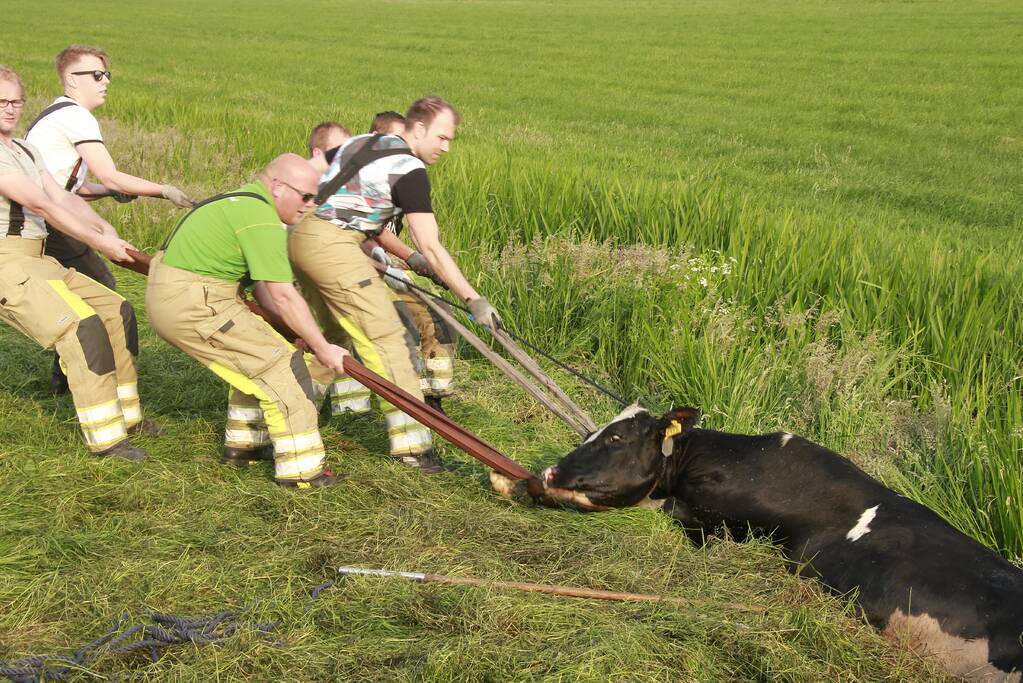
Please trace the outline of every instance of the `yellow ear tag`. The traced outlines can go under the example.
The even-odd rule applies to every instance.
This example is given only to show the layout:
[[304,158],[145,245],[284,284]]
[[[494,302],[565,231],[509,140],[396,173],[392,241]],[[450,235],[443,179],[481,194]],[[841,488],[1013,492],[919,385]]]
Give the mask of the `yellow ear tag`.
[[672,420],[668,427],[665,430],[662,442],[661,451],[663,456],[667,458],[671,456],[673,452],[673,437],[682,433],[683,429],[682,424],[675,420]]

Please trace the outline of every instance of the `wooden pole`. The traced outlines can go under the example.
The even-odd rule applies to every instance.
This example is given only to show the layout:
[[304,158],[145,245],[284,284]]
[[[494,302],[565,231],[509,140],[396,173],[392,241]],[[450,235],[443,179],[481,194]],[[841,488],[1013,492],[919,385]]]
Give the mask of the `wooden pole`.
[[[344,566],[338,568],[338,573],[344,576],[358,575],[385,578],[402,578],[419,582],[428,582],[455,585],[471,585],[506,590],[512,590],[586,599],[632,602],[642,602],[665,603],[688,606],[693,602],[683,597],[579,588],[570,586],[504,581],[492,581],[471,577],[461,577],[415,572],[403,572]],[[764,608],[733,603],[721,603],[720,607],[729,609],[762,613],[766,611]]]

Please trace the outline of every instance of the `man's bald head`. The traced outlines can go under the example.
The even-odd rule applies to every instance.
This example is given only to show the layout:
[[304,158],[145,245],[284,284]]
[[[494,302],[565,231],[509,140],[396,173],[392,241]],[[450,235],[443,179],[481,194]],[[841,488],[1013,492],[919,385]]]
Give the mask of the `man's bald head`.
[[296,154],[286,152],[270,162],[261,175],[261,180],[270,192],[279,217],[285,224],[296,224],[313,206],[314,198],[318,188],[319,175],[316,170],[307,160]]

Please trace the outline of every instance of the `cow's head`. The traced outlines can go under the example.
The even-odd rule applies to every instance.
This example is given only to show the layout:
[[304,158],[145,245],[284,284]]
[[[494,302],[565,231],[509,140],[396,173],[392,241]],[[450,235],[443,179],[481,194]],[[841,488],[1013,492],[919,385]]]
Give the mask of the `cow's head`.
[[589,510],[598,510],[636,505],[653,491],[664,468],[664,460],[673,454],[673,439],[697,425],[701,412],[694,408],[681,408],[670,411],[661,418],[654,417],[645,409],[636,404],[626,409],[607,425],[589,436],[585,442],[555,465],[546,469],[540,477],[550,497]]

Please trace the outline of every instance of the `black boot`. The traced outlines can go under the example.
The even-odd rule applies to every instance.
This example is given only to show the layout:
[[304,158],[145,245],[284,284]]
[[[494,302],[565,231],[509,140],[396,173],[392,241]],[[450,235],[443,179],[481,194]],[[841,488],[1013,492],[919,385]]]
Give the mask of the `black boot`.
[[431,395],[425,397],[425,403],[432,408],[443,414],[447,415],[446,414],[442,406],[442,401],[441,397]]
[[421,454],[397,457],[401,463],[417,469],[424,474],[435,474],[450,471],[452,468],[443,464],[433,451],[431,450]]
[[328,469],[326,469],[311,480],[300,480],[274,479],[275,483],[283,487],[303,489],[325,487],[337,484],[341,482],[345,479],[345,475],[338,474]]
[[49,385],[49,391],[55,395],[63,395],[69,393],[69,388],[67,378],[60,366],[59,361],[59,356],[55,353],[52,373]]
[[272,445],[268,445],[260,448],[252,449],[244,449],[225,446],[222,458],[222,463],[238,467],[245,467],[257,462],[266,461],[273,461],[274,450]]
[[114,457],[136,462],[144,460],[148,457],[148,453],[144,450],[135,446],[128,440],[124,439],[113,446],[103,451],[96,453],[97,456],[106,458],[110,457]]
[[155,423],[149,420],[144,419],[126,430],[128,433],[134,435],[139,434],[151,438],[157,438],[161,436],[163,432],[163,429]]

